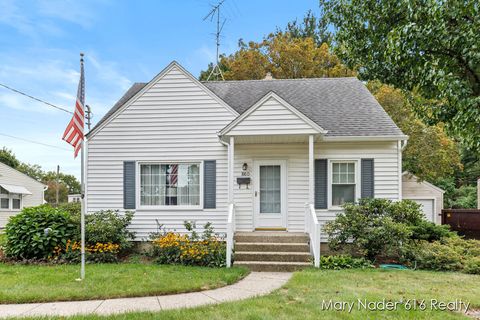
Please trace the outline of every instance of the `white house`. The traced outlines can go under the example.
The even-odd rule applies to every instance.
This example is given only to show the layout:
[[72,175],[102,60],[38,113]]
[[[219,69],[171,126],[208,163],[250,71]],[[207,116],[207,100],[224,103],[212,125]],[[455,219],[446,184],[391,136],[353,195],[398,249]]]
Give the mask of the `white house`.
[[28,176],[16,170],[5,164],[0,163],[0,229],[5,227],[9,217],[20,212],[23,207],[36,206],[44,203],[44,191],[46,190],[47,186]]
[[[313,79],[200,82],[176,62],[172,62],[148,83],[135,83],[88,134],[87,171],[87,212],[106,209],[132,210],[136,212],[131,227],[141,239],[156,231],[156,221],[182,232],[184,220],[196,220],[198,225],[211,221],[218,232],[227,232],[230,245],[233,231],[237,231],[237,245],[248,240],[243,232],[258,232],[251,237],[258,237],[261,231],[280,231],[269,236],[299,235],[299,240],[307,233],[311,250],[317,259],[322,223],[334,218],[343,203],[365,197],[375,197],[397,200],[402,198],[402,149],[407,139],[370,93],[362,82],[355,78],[323,78]],[[296,239],[286,238],[275,242],[290,242]],[[242,257],[236,248],[236,260]]]
[[73,203],[71,202],[79,203],[81,200],[81,194],[69,194],[68,197],[68,203]]

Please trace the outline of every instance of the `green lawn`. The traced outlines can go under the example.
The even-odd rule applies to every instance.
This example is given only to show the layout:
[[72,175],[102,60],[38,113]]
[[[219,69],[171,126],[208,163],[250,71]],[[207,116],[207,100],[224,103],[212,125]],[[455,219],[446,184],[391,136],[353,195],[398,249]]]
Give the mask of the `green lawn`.
[[59,265],[49,266],[0,264],[0,303],[15,303],[38,302],[69,300],[78,300],[157,295],[196,291],[218,287],[233,283],[245,276],[249,272],[242,268],[210,268],[174,266],[134,263],[126,263],[122,264],[104,264],[86,265],[86,280],[82,282],[74,281],[79,275],[79,265]]
[[135,313],[106,317],[90,316],[73,318],[77,319],[197,319],[201,320],[210,319],[270,319],[274,320],[289,319],[440,319],[462,319],[463,315],[446,311],[406,311],[402,305],[397,311],[359,311],[355,309],[350,314],[346,311],[322,311],[321,304],[323,299],[332,299],[336,301],[357,301],[358,298],[373,301],[379,301],[385,298],[392,301],[398,301],[402,299],[437,299],[448,302],[457,298],[469,301],[476,307],[480,307],[480,276],[476,276],[457,273],[446,273],[419,271],[346,270],[342,271],[325,271],[307,270],[296,274],[283,288],[268,296],[213,306],[208,306],[199,308],[155,313]]

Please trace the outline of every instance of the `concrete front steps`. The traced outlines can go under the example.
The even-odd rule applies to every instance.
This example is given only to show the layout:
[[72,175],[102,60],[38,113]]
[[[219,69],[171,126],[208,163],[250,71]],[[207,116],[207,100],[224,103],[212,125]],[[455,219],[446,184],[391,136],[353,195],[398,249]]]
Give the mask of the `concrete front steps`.
[[280,232],[260,231],[253,232],[237,232],[234,237],[235,241],[235,249],[234,264],[240,266],[244,266],[253,271],[280,272],[287,272],[299,270],[311,266],[311,259],[308,234],[302,233]]

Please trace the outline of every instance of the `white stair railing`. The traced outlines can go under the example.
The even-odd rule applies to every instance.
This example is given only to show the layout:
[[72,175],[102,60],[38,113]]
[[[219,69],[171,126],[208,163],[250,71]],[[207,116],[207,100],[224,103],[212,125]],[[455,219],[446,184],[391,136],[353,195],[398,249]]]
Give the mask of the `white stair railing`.
[[227,268],[231,267],[232,265],[232,257],[235,228],[235,207],[234,203],[230,203],[228,209],[227,227],[226,242],[226,264]]
[[313,204],[307,203],[305,206],[305,232],[308,233],[310,240],[310,248],[314,258],[314,266],[319,269],[320,266],[320,233],[321,231],[320,224],[316,215],[315,209]]

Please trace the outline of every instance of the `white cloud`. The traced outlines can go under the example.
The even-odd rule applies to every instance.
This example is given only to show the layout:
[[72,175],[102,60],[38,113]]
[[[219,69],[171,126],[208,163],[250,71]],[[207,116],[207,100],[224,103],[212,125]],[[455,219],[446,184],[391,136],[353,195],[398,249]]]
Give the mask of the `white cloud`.
[[23,9],[22,11],[18,6],[13,0],[0,0],[0,23],[7,25],[15,29],[21,33],[33,36],[37,34],[32,21],[24,14],[22,14]]
[[[54,18],[70,22],[81,26],[85,28],[91,27],[95,19],[95,11],[92,7],[92,3],[88,1],[68,0],[42,0],[37,2],[38,11],[37,13],[45,17]],[[100,2],[96,2],[94,6],[101,4]]]
[[109,3],[109,1],[48,0],[40,0],[36,2],[29,1],[25,2],[20,2],[12,0],[0,0],[0,23],[8,26],[16,30],[20,33],[28,36],[37,42],[42,38],[46,36],[61,36],[66,35],[59,25],[62,22],[72,23],[83,28],[91,28],[95,23],[97,19],[97,11],[98,7]]

